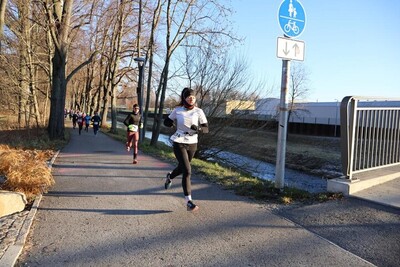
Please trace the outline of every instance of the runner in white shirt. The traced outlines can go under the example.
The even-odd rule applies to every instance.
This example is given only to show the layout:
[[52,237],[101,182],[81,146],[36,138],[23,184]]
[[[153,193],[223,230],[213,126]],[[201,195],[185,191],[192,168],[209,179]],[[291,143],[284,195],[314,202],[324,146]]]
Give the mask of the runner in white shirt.
[[182,187],[183,189],[188,211],[195,211],[199,209],[199,207],[193,203],[191,193],[191,167],[190,163],[197,149],[198,137],[198,132],[208,133],[208,122],[203,110],[195,106],[196,98],[194,90],[188,88],[184,88],[181,94],[181,102],[164,121],[164,125],[168,127],[176,126],[176,131],[170,138],[173,142],[173,148],[175,156],[178,161],[178,166],[173,171],[168,173],[165,183],[165,189],[171,188],[172,179],[182,174]]

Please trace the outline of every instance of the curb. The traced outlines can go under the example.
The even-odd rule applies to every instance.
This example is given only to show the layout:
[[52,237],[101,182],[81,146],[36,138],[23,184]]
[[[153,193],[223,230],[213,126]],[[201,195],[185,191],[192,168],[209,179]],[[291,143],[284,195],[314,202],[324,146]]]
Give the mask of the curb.
[[3,256],[0,261],[0,265],[3,266],[10,266],[10,267],[14,266],[23,249],[26,240],[31,226],[43,195],[39,195],[35,200],[31,209],[24,221],[24,222],[21,228],[14,244],[9,247],[5,252]]
[[[28,214],[25,219],[19,232],[15,242],[6,250],[4,254],[0,259],[0,266],[4,266],[4,267],[8,266],[12,267],[14,266],[22,251],[24,246],[30,229],[42,198],[42,194],[40,194],[35,200]],[[49,168],[51,168],[60,151],[57,151],[56,153],[48,164]]]

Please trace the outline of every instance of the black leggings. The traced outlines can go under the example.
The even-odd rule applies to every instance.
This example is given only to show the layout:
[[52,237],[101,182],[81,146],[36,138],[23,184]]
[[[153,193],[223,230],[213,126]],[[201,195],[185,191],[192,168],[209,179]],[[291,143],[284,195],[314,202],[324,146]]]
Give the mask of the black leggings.
[[197,144],[184,144],[173,142],[173,149],[175,156],[178,161],[178,165],[172,172],[169,179],[172,179],[181,174],[182,174],[182,186],[185,196],[191,195],[191,167],[190,163],[197,149]]

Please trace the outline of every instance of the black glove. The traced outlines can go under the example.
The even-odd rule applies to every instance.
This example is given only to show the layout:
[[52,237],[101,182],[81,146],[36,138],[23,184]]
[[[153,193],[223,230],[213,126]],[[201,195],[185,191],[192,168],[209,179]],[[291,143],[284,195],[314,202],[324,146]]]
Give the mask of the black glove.
[[194,125],[191,125],[190,129],[196,131],[194,132],[198,132],[198,126],[193,124]]

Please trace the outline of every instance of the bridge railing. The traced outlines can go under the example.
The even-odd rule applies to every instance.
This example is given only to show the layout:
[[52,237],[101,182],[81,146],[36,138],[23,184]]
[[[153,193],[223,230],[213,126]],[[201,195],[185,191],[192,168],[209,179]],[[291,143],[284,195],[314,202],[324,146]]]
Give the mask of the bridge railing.
[[348,96],[342,100],[340,109],[341,125],[341,141],[342,163],[342,171],[346,178],[352,180],[354,174],[367,171],[400,164],[400,99],[376,98],[372,98],[353,96]]

